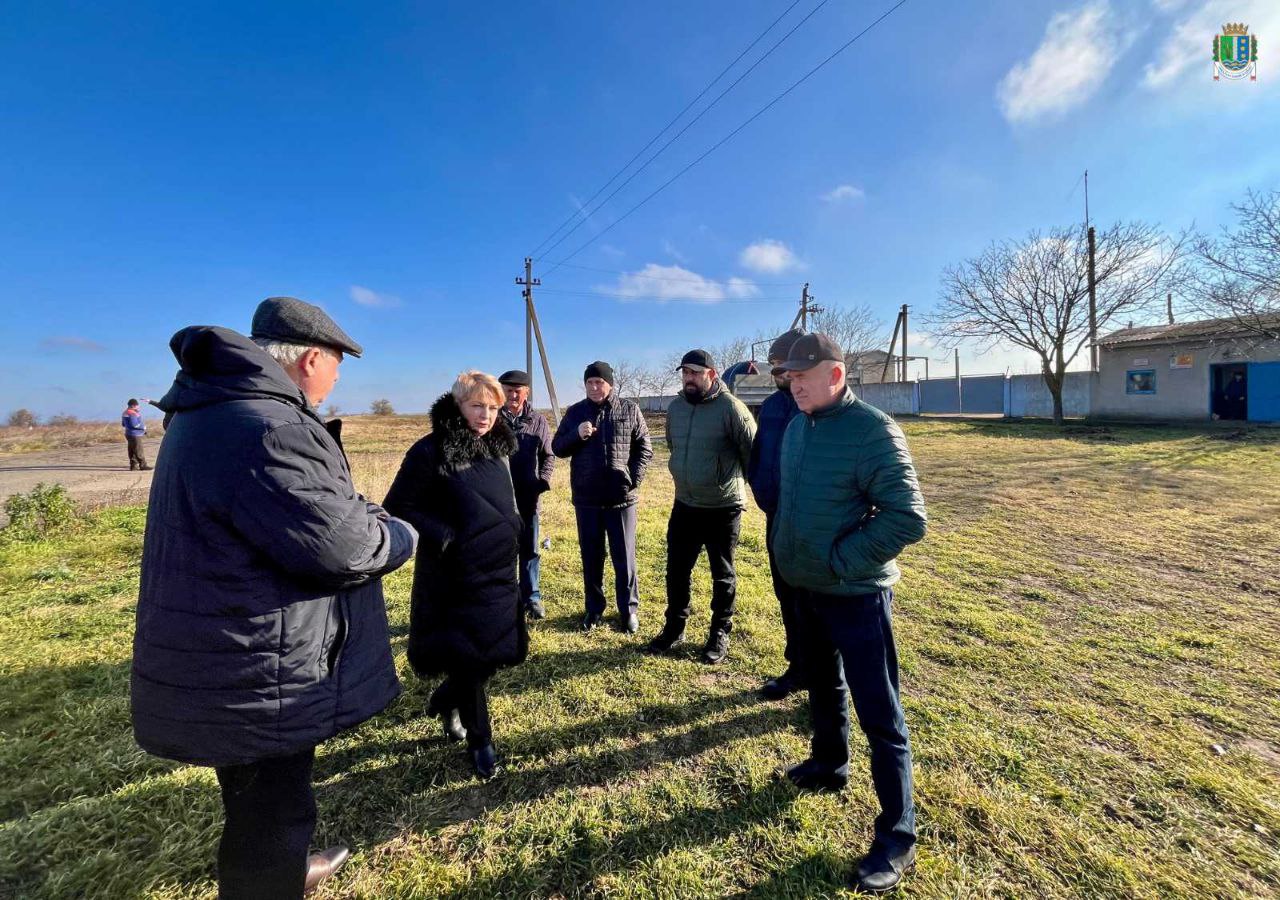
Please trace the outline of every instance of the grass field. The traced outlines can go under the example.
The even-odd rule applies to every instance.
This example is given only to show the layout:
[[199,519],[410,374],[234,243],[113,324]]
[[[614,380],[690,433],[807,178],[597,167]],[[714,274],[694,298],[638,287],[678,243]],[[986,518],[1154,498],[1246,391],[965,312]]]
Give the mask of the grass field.
[[[922,856],[901,897],[1265,897],[1280,893],[1280,433],[1260,431],[1229,441],[1218,432],[913,421],[905,423],[930,508],[932,532],[905,555],[896,615],[907,714],[915,747]],[[422,714],[429,688],[406,670],[403,657],[411,566],[387,580],[391,618],[406,694],[384,714],[321,747],[317,765],[320,844],[350,842],[354,859],[323,897],[812,897],[841,895],[853,860],[869,841],[873,802],[856,733],[855,778],[842,796],[798,795],[776,772],[807,754],[807,714],[802,697],[770,705],[754,695],[761,680],[781,668],[781,630],[770,589],[759,512],[747,513],[739,559],[740,612],[728,664],[711,669],[696,661],[697,644],[674,658],[650,659],[635,650],[660,624],[664,527],[673,491],[660,456],[642,493],[640,534],[642,633],[633,639],[611,630],[580,635],[581,580],[563,466],[545,512],[544,592],[551,615],[534,629],[530,662],[494,678],[492,708],[505,774],[484,784]],[[211,897],[219,808],[214,773],[146,757],[133,745],[128,720],[128,661],[144,510],[122,507],[96,512],[78,529],[41,543],[0,546],[0,897]],[[347,444],[361,487],[379,499],[423,420],[350,421]],[[696,630],[707,627],[705,563],[697,577]]]

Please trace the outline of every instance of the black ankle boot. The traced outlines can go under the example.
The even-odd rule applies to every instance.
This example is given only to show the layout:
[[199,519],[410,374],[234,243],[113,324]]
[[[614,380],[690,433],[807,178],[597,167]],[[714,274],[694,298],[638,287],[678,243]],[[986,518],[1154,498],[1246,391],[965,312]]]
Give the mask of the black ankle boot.
[[485,781],[491,779],[498,772],[498,761],[495,748],[491,742],[483,747],[469,751],[473,767],[478,777]]

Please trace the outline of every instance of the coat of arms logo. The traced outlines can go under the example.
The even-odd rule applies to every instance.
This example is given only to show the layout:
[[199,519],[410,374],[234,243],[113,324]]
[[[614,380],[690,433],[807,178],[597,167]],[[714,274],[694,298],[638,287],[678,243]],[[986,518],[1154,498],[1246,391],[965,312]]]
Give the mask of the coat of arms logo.
[[1248,35],[1248,26],[1242,23],[1228,23],[1222,27],[1222,34],[1213,36],[1214,81],[1224,77],[1230,80],[1241,80],[1247,76],[1251,81],[1256,81],[1257,57],[1258,42],[1256,35],[1252,36]]

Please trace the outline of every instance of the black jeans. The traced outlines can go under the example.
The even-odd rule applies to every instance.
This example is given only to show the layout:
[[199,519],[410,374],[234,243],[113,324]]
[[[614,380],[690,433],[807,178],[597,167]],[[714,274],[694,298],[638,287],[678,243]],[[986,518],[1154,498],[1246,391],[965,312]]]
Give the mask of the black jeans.
[[771,539],[773,520],[773,516],[766,516],[766,545],[771,576],[776,598],[778,600],[785,637],[784,656],[788,664],[788,669],[800,684],[804,679],[803,661],[799,652],[799,642],[797,618],[797,602],[803,592],[787,584],[780,575]]
[[216,768],[225,812],[225,823],[217,854],[219,897],[223,900],[290,900],[303,897],[309,845],[316,823],[316,805],[311,783],[314,747],[293,755],[246,764]]
[[797,601],[797,621],[801,655],[804,660],[813,726],[812,758],[827,771],[847,776],[849,767],[849,719],[846,684],[860,725],[870,747],[872,782],[881,810],[875,821],[876,841],[892,852],[904,850],[915,842],[915,817],[912,796],[912,760],[908,731],[900,702],[897,657],[891,622],[892,589],[876,593],[853,596],[835,596],[802,590]]
[[462,724],[467,732],[467,747],[473,750],[482,748],[492,742],[492,731],[487,702],[486,685],[493,672],[486,670],[449,673],[433,694],[432,702],[435,707],[442,710],[457,709]]
[[691,602],[691,574],[702,549],[706,548],[712,578],[711,631],[731,632],[736,596],[736,576],[734,566],[734,553],[738,543],[742,510],[738,507],[716,509],[696,508],[677,501],[673,505],[667,532],[667,564],[666,568],[667,602],[666,619],[668,627],[682,630],[690,614]]
[[621,508],[575,507],[584,579],[585,609],[588,614],[604,614],[606,603],[603,582],[606,536],[615,576],[616,603],[620,614],[624,616],[637,612],[639,603],[636,558],[636,505]]

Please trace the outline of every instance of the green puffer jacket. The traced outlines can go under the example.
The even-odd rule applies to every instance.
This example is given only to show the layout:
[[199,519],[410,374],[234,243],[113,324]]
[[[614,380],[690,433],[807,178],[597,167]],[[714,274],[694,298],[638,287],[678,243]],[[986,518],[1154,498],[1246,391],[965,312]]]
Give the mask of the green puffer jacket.
[[790,585],[828,594],[853,595],[877,592],[896,583],[901,575],[894,560],[906,546],[921,540],[926,532],[926,509],[902,429],[889,416],[861,401],[848,389],[836,404],[811,414],[797,415],[786,428],[781,451],[781,487],[779,509],[773,520],[773,548],[783,580]]
[[744,404],[730,393],[718,378],[706,397],[695,405],[679,394],[669,405],[666,425],[668,447],[670,451],[669,468],[674,480],[676,500],[689,506],[704,508],[746,507],[745,473],[756,428],[754,420]]

